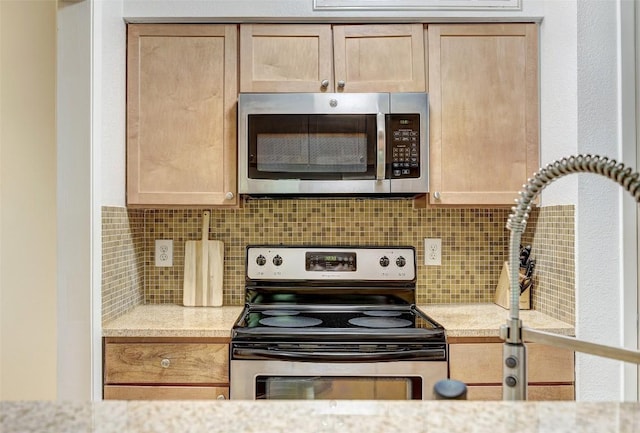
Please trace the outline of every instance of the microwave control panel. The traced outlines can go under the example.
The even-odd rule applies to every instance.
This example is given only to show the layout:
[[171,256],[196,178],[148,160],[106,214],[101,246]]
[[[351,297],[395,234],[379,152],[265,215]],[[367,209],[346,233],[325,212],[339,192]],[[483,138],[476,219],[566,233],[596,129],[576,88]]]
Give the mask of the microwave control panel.
[[388,178],[392,179],[407,178],[416,178],[420,177],[420,145],[421,141],[420,132],[420,114],[387,114],[386,119],[387,143],[387,164]]

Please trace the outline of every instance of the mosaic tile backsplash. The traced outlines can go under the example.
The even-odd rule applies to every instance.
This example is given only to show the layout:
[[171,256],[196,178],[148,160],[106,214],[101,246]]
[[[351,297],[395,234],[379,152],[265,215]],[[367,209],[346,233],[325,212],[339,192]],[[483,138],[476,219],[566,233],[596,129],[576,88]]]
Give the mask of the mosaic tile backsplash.
[[534,275],[534,290],[532,290],[532,302],[533,308],[550,316],[571,324],[575,324],[575,290],[566,290],[575,287],[575,266],[574,255],[575,251],[574,206],[554,206],[540,208],[538,212],[532,214],[522,240],[524,244],[532,245],[531,257],[536,260],[536,269]]
[[137,305],[144,304],[144,210],[129,210],[117,207],[102,207],[102,316],[103,322],[113,319]]
[[[210,240],[222,240],[225,245],[224,300],[225,305],[241,305],[244,301],[244,285],[245,249],[247,245],[275,244],[294,245],[407,245],[416,247],[418,266],[416,295],[418,304],[441,303],[491,303],[503,262],[507,260],[509,231],[504,227],[509,209],[414,209],[412,200],[305,199],[301,200],[248,200],[241,209],[211,209]],[[124,313],[134,303],[163,303],[182,304],[182,291],[185,241],[201,239],[201,222],[203,209],[167,209],[131,210],[110,207],[103,210],[103,239],[118,239],[103,244],[103,292],[108,289],[116,295],[103,296],[103,310],[111,316]],[[533,290],[533,307],[567,322],[573,315],[574,304],[565,309],[563,303],[573,297],[573,206],[563,206],[558,209],[535,210],[523,239],[533,244],[532,256],[539,256],[535,282],[541,287]],[[173,268],[154,267],[154,245],[156,239],[172,239],[174,243]],[[423,238],[442,238],[442,267],[424,266]],[[554,241],[560,236],[567,236],[567,244],[557,249]],[[113,255],[118,241],[124,251]],[[553,264],[543,265],[549,259]],[[131,292],[126,297],[121,292]]]

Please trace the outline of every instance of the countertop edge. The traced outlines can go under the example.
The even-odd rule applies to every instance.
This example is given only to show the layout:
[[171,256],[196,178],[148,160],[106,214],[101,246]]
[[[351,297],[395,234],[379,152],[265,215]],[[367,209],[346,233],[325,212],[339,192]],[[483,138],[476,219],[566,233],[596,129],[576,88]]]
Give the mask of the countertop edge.
[[[121,316],[104,324],[102,330],[102,337],[136,337],[151,338],[155,337],[196,338],[230,338],[232,329],[244,306],[200,307],[186,307],[174,304],[150,304],[138,306]],[[508,311],[495,304],[418,304],[419,309],[445,327],[447,336],[453,338],[476,337],[482,338],[499,337],[500,326],[506,323]],[[562,335],[575,335],[575,330],[573,326],[533,310],[523,310],[521,314],[525,326]]]

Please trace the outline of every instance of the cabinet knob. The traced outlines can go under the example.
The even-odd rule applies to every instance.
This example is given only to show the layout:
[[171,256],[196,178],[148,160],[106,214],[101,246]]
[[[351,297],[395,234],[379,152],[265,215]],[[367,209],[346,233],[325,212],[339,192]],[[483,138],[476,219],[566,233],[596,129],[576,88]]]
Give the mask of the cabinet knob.
[[329,85],[329,80],[325,79],[321,81],[321,86],[323,89],[327,89]]
[[218,400],[222,400],[226,399],[224,395],[218,395],[217,398]]
[[440,192],[435,191],[433,195],[434,199],[439,200],[441,199],[441,195]]
[[344,89],[345,85],[346,84],[344,80],[339,80],[337,83],[338,88],[343,89]]
[[235,197],[234,193],[230,192],[227,192],[225,195],[225,199],[227,200],[231,200]]
[[171,362],[169,359],[165,358],[161,360],[160,364],[162,368],[168,368],[170,366]]

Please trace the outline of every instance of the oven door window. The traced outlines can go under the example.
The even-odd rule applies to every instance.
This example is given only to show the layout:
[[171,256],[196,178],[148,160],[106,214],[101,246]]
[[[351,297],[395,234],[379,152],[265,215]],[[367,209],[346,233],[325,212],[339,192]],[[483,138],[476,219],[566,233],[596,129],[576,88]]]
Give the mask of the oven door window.
[[376,169],[376,115],[352,115],[342,114],[340,115],[248,115],[249,177],[255,179],[349,180],[375,179]]
[[418,377],[331,377],[323,376],[319,377],[267,376],[257,376],[256,381],[256,399],[337,400],[422,400],[422,379]]

